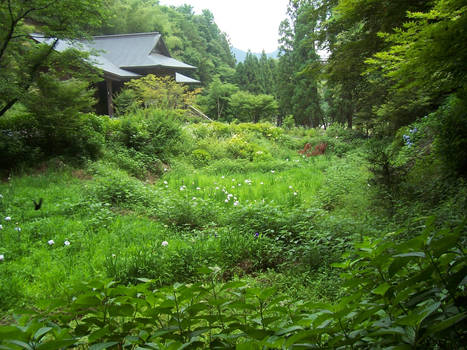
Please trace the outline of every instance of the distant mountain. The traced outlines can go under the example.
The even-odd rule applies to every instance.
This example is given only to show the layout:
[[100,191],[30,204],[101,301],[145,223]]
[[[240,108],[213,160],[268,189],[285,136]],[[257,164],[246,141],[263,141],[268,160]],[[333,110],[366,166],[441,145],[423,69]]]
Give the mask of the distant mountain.
[[[232,48],[232,51],[238,63],[239,62],[243,62],[245,59],[247,54],[248,53],[244,51],[236,48]],[[278,50],[274,50],[276,51],[270,53],[266,53],[267,57],[270,58],[277,58],[278,56],[279,51]],[[251,53],[254,55],[258,57],[259,58],[261,57],[261,53]]]

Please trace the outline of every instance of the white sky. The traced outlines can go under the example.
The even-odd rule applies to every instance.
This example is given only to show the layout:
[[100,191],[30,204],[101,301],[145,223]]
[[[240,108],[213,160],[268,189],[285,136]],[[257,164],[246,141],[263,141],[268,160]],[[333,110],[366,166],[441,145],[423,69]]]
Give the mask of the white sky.
[[219,26],[220,30],[226,33],[230,39],[232,46],[245,51],[249,50],[260,53],[263,49],[268,53],[277,50],[279,34],[278,34],[280,22],[286,18],[286,11],[288,0],[159,0],[160,5],[170,5],[179,6],[185,4],[192,5],[196,14],[201,13],[202,9],[208,9],[213,13],[216,24]]

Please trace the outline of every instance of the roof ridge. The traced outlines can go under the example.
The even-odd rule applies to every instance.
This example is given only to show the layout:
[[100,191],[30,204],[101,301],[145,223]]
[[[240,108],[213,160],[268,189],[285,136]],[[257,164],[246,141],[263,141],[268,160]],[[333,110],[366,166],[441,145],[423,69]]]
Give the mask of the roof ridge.
[[149,35],[153,35],[157,34],[160,35],[160,32],[144,32],[142,33],[137,33],[119,34],[107,35],[93,36],[94,39],[106,38],[113,37],[119,37],[136,36]]

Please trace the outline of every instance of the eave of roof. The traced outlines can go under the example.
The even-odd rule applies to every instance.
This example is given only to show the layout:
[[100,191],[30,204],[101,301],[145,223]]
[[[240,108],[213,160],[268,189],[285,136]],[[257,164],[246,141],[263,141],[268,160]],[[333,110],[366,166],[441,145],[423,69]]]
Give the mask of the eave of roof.
[[175,74],[175,81],[178,83],[196,84],[202,83],[201,82],[197,80],[186,76],[177,72]]

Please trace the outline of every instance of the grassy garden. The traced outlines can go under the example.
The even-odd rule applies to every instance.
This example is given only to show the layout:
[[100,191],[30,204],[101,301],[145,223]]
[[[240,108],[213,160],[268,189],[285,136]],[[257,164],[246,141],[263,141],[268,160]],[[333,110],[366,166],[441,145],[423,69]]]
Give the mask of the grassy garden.
[[[461,183],[444,187],[453,194],[440,199],[436,186],[421,199],[415,186],[438,181],[436,168],[428,157],[419,157],[429,125],[418,125],[419,134],[408,144],[405,136],[383,149],[365,136],[335,126],[325,130],[275,127],[268,123],[240,124],[186,122],[181,113],[149,109],[136,115],[112,119],[96,116],[104,142],[97,160],[73,161],[65,156],[51,158],[37,165],[6,173],[0,187],[0,307],[4,313],[2,324],[19,324],[0,327],[0,346],[5,349],[116,348],[120,349],[238,348],[369,347],[375,343],[413,347],[435,344],[454,347],[462,343],[461,325],[467,311],[459,304],[464,297],[465,247],[465,185]],[[390,149],[398,149],[397,158],[392,159],[389,184],[385,172],[384,154]],[[403,177],[396,172],[396,167],[409,169]],[[454,340],[448,337],[453,331],[460,335]]]

